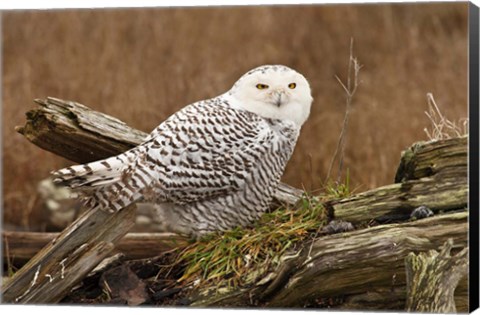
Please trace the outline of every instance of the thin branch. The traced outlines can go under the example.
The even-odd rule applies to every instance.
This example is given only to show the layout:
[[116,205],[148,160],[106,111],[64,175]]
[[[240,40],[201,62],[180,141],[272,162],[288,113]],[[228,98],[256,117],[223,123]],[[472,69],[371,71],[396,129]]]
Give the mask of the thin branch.
[[[336,74],[335,77],[343,89],[346,95],[346,107],[344,119],[342,128],[335,151],[328,170],[327,175],[327,182],[330,177],[333,165],[338,156],[340,150],[339,164],[337,176],[337,182],[340,182],[343,167],[345,151],[346,136],[348,127],[348,123],[350,111],[352,105],[353,99],[359,85],[359,81],[358,79],[360,70],[362,67],[359,63],[357,59],[353,55],[353,38],[351,38],[350,47],[350,53],[348,66],[347,79],[347,84],[343,83],[339,77]],[[352,74],[352,68],[353,70],[353,77]],[[353,87],[352,84],[352,79],[353,81]]]
[[335,77],[344,90],[347,95],[350,95],[350,93],[349,89],[348,89],[337,75],[335,75]]

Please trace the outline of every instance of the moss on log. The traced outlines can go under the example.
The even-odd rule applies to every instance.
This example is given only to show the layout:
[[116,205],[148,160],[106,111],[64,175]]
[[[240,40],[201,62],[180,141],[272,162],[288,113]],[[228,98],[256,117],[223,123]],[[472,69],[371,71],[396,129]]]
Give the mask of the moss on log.
[[395,182],[398,183],[403,181],[422,178],[445,172],[453,168],[457,170],[454,172],[461,176],[467,177],[468,155],[468,136],[428,142],[422,142],[416,143],[402,152],[401,160],[395,176]]
[[373,221],[380,223],[407,220],[414,209],[420,206],[426,206],[436,213],[443,211],[463,209],[467,208],[468,196],[468,180],[467,176],[463,175],[463,170],[452,169],[448,171],[428,177],[413,180],[409,180],[404,182],[385,186],[361,193],[345,199],[328,201],[326,205],[333,217],[351,222],[356,225]]
[[357,224],[373,221],[380,223],[405,220],[409,218],[411,211],[420,206],[426,206],[436,213],[451,210],[463,209],[467,207],[468,197],[467,152],[467,137],[463,137],[431,142],[420,142],[413,145],[403,153],[397,173],[395,184],[385,186],[361,193],[345,199],[328,201],[326,205],[334,217]]
[[468,272],[468,247],[465,248],[455,255],[451,257],[450,253],[454,245],[453,239],[449,238],[444,244],[439,252],[432,250],[417,254],[411,253],[405,258],[407,282],[407,297],[406,310],[416,312],[451,313],[457,313],[454,297],[454,293],[460,280],[466,277]]

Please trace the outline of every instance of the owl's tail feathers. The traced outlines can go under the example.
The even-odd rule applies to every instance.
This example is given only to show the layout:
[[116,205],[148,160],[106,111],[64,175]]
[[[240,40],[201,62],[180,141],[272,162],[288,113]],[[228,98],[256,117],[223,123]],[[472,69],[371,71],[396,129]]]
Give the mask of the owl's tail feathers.
[[128,151],[120,155],[102,160],[81,165],[70,166],[52,173],[52,178],[55,185],[66,187],[79,195],[85,206],[91,208],[99,206],[102,209],[111,212],[117,211],[125,207],[142,197],[141,190],[144,186],[139,184],[135,185],[129,180],[132,176],[133,169],[137,162],[135,152]]
[[122,172],[125,166],[125,161],[118,157],[113,157],[107,159],[86,164],[67,167],[54,172],[52,172],[52,176],[54,184],[70,188],[73,190],[86,191],[95,190],[115,183],[121,179]]

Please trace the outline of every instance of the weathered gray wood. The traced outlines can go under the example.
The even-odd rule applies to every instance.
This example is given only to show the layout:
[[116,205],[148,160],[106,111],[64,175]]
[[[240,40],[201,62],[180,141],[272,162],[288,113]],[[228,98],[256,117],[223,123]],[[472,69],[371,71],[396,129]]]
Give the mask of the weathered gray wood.
[[337,218],[358,224],[374,221],[381,223],[408,219],[412,210],[420,206],[426,206],[435,212],[467,208],[468,192],[467,159],[468,145],[467,137],[462,137],[430,142],[422,142],[416,143],[402,153],[401,161],[397,172],[395,184],[385,186],[361,193],[345,199],[328,201],[326,205],[332,215]]
[[[170,250],[174,248],[183,246],[187,241],[187,239],[177,234],[171,233],[128,233],[116,244],[116,249],[125,254],[126,259],[139,259],[154,256],[164,251]],[[8,244],[8,253],[7,246],[3,246],[3,257],[10,257],[14,264],[28,261],[45,246],[54,239],[58,237],[61,233],[24,232],[23,231],[2,231],[2,240],[3,244]]]
[[[390,302],[381,303],[377,301],[377,308],[372,305],[384,291],[401,290],[405,284],[402,259],[410,250],[423,251],[437,247],[445,238],[452,237],[462,246],[466,245],[467,212],[443,215],[413,222],[387,225],[336,235],[327,236],[317,240],[311,248],[311,268],[304,260],[308,259],[309,246],[296,257],[283,263],[289,268],[280,268],[276,271],[277,275],[271,275],[272,279],[284,279],[274,284],[271,280],[268,286],[262,285],[256,288],[260,293],[253,295],[254,299],[270,300],[264,293],[274,292],[270,306],[302,306],[295,303],[302,303],[303,296],[290,292],[290,287],[283,297],[274,297],[277,292],[283,291],[287,283],[294,283],[298,290],[305,293],[304,286],[317,289],[310,293],[310,300],[318,296],[322,297],[347,296],[347,303],[338,307],[344,309],[356,309],[348,306],[363,308],[378,309],[400,309],[396,307],[405,301],[405,294],[393,295],[389,294]],[[220,296],[217,301],[200,299],[193,304],[204,306],[213,305],[234,306],[232,305],[245,306],[249,305],[245,297],[246,292],[251,295],[254,291],[239,292],[235,295]],[[457,299],[461,299],[458,309],[465,311],[467,303],[467,290],[457,292]],[[307,273],[308,269],[316,270],[316,275]],[[315,283],[298,284],[307,280]],[[291,294],[296,298],[292,301],[288,301]],[[369,293],[372,290],[377,290],[377,295]],[[138,240],[145,239],[141,235]],[[144,234],[148,238],[150,234]],[[318,276],[318,280],[312,280]],[[462,286],[466,288],[466,283]]]
[[17,132],[21,133],[30,141],[41,148],[78,163],[85,163],[115,155],[125,151],[141,143],[147,134],[130,127],[123,122],[115,118],[93,110],[79,103],[49,97],[45,100],[38,99],[34,101],[41,106],[26,113],[27,120],[24,126],[16,127]]
[[[128,207],[114,214],[96,209],[85,212],[56,238],[55,238],[14,275],[2,288],[2,301],[8,303],[50,303],[55,302],[65,296],[78,280],[96,266],[114,248],[109,244],[115,244],[123,237],[134,224],[135,207]],[[59,273],[65,275],[72,275],[62,281],[52,282],[52,278],[59,279]],[[53,289],[56,294],[45,295],[41,292],[49,292]],[[71,261],[77,261],[77,263],[68,268]],[[80,256],[79,251],[83,252]]]
[[468,136],[428,142],[422,142],[416,143],[402,152],[401,160],[395,176],[395,182],[398,183],[403,181],[422,178],[438,174],[453,168],[459,176],[467,177],[468,153]]
[[[85,163],[119,154],[141,143],[147,134],[141,131],[131,128],[123,122],[111,116],[92,110],[86,106],[75,102],[49,97],[44,100],[38,99],[34,101],[40,106],[28,112],[26,124],[15,129],[30,141],[43,149],[78,163]],[[275,195],[274,205],[283,204],[294,204],[302,197],[303,192],[286,184],[281,184],[278,191]]]
[[[455,246],[465,247],[467,243],[468,212],[460,212],[441,215],[417,221],[398,224],[389,224],[320,238],[299,252],[287,254],[280,267],[260,281],[261,284],[247,289],[215,294],[206,290],[200,293],[196,292],[193,305],[198,306],[250,306],[252,301],[257,301],[266,307],[302,307],[319,297],[326,298],[340,296],[361,296],[372,290],[387,292],[387,291],[405,287],[406,283],[404,259],[410,251],[424,251],[437,248],[449,238],[455,239]],[[401,304],[405,305],[405,295],[395,296],[395,303],[391,302],[392,306]],[[467,310],[468,304],[458,305],[459,310]],[[383,303],[385,310],[393,308]],[[357,299],[356,305],[360,305],[362,299]],[[466,295],[466,290],[458,293]]]
[[40,251],[40,250],[61,233],[26,232],[20,231],[8,231],[4,230],[2,233],[2,257],[4,257],[4,261],[11,263],[17,267],[19,263],[22,265]]
[[347,295],[343,297],[342,303],[337,306],[334,306],[333,309],[338,310],[351,310],[368,311],[383,310],[388,311],[395,310],[399,311],[404,309],[406,292],[405,288],[400,286],[396,286],[388,288],[386,287],[380,289],[372,288],[366,292],[357,294]]
[[77,249],[70,255],[61,261],[59,265],[52,267],[49,272],[44,274],[44,278],[40,273],[42,268],[40,264],[37,268],[38,273],[35,273],[35,277],[28,288],[21,296],[17,296],[14,302],[25,304],[29,303],[33,304],[42,303],[57,303],[70,292],[73,286],[83,279],[98,263],[108,256],[114,248],[113,243],[101,241],[95,244],[84,244]]
[[412,211],[419,206],[426,206],[436,213],[440,211],[463,209],[467,207],[468,195],[468,179],[466,175],[466,167],[462,167],[445,169],[441,172],[429,177],[411,180],[381,187],[355,195],[346,199],[329,201],[325,204],[334,217],[340,219],[356,224],[366,223],[372,221],[383,223],[408,219]]
[[419,253],[418,255],[412,252],[405,258],[407,287],[407,300],[406,307],[407,311],[437,313],[457,313],[454,297],[454,293],[460,280],[468,275],[468,247],[466,247],[454,256],[449,256],[453,246],[453,240],[449,238],[442,247],[440,253],[435,250]]

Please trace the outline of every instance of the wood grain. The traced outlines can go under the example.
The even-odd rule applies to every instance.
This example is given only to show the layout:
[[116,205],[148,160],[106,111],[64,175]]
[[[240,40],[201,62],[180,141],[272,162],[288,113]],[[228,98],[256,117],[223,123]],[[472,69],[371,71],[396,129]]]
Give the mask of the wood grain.
[[[110,253],[114,246],[130,229],[134,225],[135,207],[131,206],[113,214],[94,209],[83,214],[66,229],[49,243],[18,271],[14,275],[2,288],[2,301],[8,303],[53,303],[65,296],[76,283],[106,257]],[[55,294],[45,295],[44,292],[49,292],[54,289]],[[76,262],[70,266],[71,261]]]

